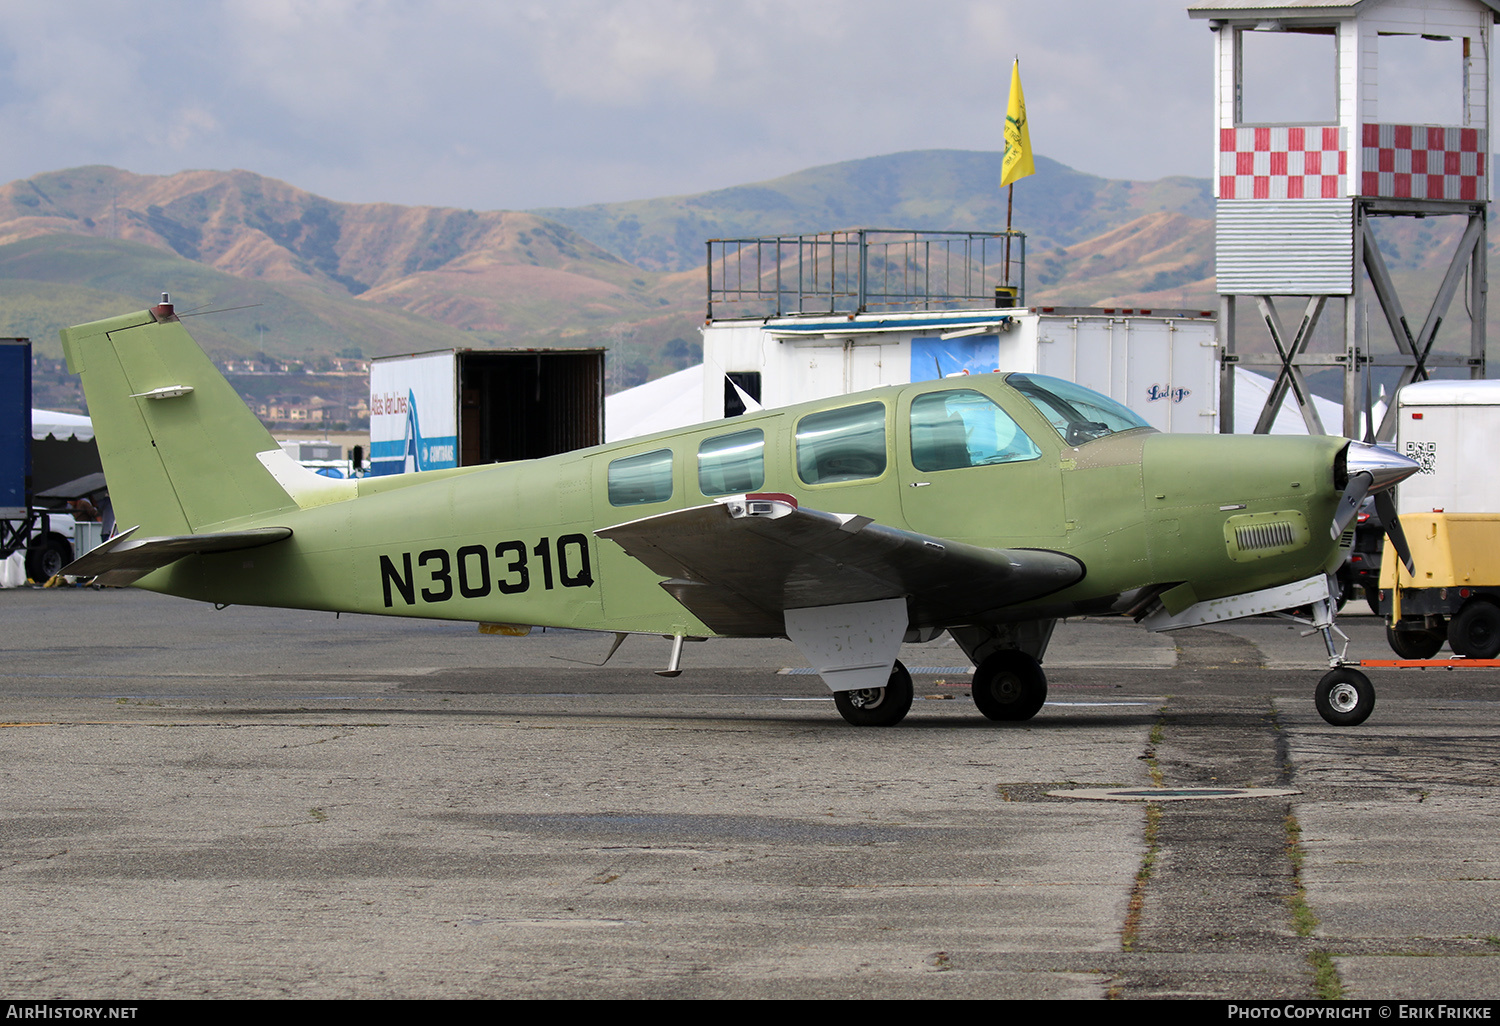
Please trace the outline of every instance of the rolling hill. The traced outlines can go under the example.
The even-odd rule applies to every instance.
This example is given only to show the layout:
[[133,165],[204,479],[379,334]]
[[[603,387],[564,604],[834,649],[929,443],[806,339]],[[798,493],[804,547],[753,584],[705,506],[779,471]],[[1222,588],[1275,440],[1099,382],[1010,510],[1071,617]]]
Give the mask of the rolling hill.
[[[613,385],[629,384],[677,368],[693,349],[702,307],[702,264],[705,238],[869,225],[991,229],[1004,222],[996,153],[925,151],[828,165],[765,182],[690,196],[554,211],[486,211],[336,202],[247,171],[192,171],[153,177],[100,166],[52,172],[0,186],[0,308],[5,330],[35,338],[39,354],[57,356],[57,328],[148,303],[167,290],[182,310],[223,311],[193,322],[208,350],[226,357],[261,352],[301,360],[356,349],[368,356],[454,346],[610,345]],[[1139,290],[1201,289],[1208,183],[1184,178],[1152,183],[1115,182],[1079,173],[1045,158],[1019,191],[1016,222],[1031,231],[1034,295],[1083,303]],[[1195,241],[1169,245],[1172,232],[1189,234]]]
[[[999,188],[1001,153],[941,150],[908,152],[820,166],[776,179],[694,195],[579,207],[538,209],[531,212],[567,225],[592,241],[642,268],[667,271],[701,267],[706,258],[705,240],[864,227],[976,230],[1001,230],[1006,224],[1006,194]],[[1013,224],[1028,233],[1033,248],[1065,247],[1122,226],[1146,214],[1165,211],[1205,220],[1214,216],[1208,179],[1169,178],[1154,182],[1115,181],[1085,174],[1043,157],[1037,157],[1037,174],[1016,186]]]
[[[182,311],[194,311],[193,329],[212,354],[235,357],[261,352],[303,361],[355,350],[367,356],[458,346],[608,345],[612,389],[677,369],[692,359],[703,308],[704,240],[861,227],[996,230],[1006,222],[998,152],[916,151],[816,167],[783,177],[699,194],[561,209],[496,211],[337,202],[248,171],[191,171],[151,177],[103,166],[57,171],[0,186],[0,332],[31,336],[40,355],[58,357],[57,328],[146,305],[167,290]],[[1028,234],[1026,278],[1029,302],[1207,308],[1215,302],[1210,181],[1181,177],[1143,183],[1099,178],[1038,157],[1036,174],[1017,185],[1014,224]],[[1443,268],[1453,226],[1440,219],[1394,219],[1378,225],[1395,277],[1417,302]]]

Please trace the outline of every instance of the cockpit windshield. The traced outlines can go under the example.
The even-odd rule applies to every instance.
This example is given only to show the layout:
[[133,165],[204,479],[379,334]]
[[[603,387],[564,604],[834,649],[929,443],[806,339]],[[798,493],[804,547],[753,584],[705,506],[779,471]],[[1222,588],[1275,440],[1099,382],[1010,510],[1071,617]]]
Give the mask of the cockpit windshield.
[[1006,382],[1017,390],[1046,418],[1069,445],[1074,446],[1115,433],[1150,426],[1141,417],[1120,403],[1104,395],[1071,382],[1043,375],[1014,373],[1006,377]]

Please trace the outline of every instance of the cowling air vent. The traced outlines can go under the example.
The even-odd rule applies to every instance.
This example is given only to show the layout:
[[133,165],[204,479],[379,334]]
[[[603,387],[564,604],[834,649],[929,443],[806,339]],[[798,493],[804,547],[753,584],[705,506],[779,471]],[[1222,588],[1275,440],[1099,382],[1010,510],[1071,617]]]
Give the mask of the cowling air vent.
[[1224,536],[1230,558],[1243,563],[1295,551],[1308,543],[1310,536],[1305,517],[1299,511],[1287,510],[1264,513],[1240,515],[1227,518],[1224,527]]

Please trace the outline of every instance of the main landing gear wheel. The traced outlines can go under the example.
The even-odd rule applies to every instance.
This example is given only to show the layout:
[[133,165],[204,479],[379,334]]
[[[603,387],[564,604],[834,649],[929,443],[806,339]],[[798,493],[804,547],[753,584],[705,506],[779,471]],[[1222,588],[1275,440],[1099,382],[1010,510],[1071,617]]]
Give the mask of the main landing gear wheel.
[[1325,721],[1335,726],[1354,726],[1362,723],[1369,717],[1375,705],[1375,691],[1368,677],[1356,670],[1346,667],[1329,671],[1320,681],[1317,687],[1315,699],[1318,711]]
[[897,659],[885,687],[833,692],[838,713],[849,723],[858,726],[892,726],[900,722],[908,712],[913,700],[913,686],[911,676],[903,664]]
[[990,655],[977,667],[972,687],[973,699],[980,712],[989,719],[999,721],[1025,721],[1035,716],[1045,703],[1047,688],[1045,674],[1037,660],[1022,651],[1006,649]]

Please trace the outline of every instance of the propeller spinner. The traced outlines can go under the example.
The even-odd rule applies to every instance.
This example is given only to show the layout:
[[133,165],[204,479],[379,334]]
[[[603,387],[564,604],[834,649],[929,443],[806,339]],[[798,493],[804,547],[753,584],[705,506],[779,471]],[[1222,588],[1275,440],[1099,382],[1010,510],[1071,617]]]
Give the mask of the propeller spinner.
[[1331,527],[1331,537],[1338,538],[1348,526],[1366,496],[1374,492],[1376,508],[1397,555],[1410,573],[1414,574],[1415,569],[1410,550],[1400,524],[1392,494],[1393,486],[1420,470],[1420,465],[1411,459],[1367,443],[1351,441],[1340,454],[1337,472],[1347,482]]

